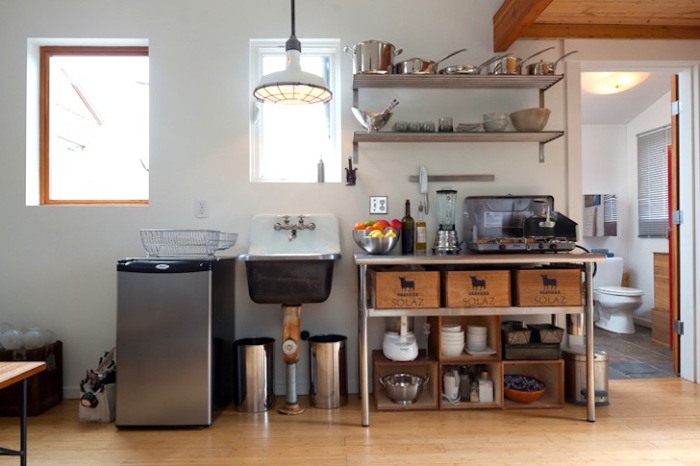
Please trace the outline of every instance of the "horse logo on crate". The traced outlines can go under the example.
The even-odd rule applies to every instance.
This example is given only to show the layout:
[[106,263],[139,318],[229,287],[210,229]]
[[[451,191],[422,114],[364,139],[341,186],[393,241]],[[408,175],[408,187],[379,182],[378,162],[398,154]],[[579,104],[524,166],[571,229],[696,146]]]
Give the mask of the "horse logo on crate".
[[557,279],[553,277],[549,277],[549,276],[545,274],[541,274],[542,284],[543,290],[548,291],[553,291],[557,289]]
[[414,280],[410,280],[405,277],[401,276],[399,276],[401,291],[404,292],[408,292],[415,291],[415,282]]
[[472,289],[472,291],[486,290],[486,285],[487,287],[486,280],[484,279],[480,279],[476,276],[472,275],[470,277]]

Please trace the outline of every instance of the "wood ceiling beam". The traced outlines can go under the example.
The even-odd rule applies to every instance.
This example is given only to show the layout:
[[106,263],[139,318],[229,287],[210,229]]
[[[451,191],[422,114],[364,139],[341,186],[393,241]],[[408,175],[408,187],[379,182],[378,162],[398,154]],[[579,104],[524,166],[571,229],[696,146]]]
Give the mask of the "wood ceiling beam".
[[505,0],[493,18],[493,44],[495,52],[502,52],[507,50],[516,40],[522,36],[522,32],[535,21],[546,8],[551,4],[553,0]]
[[686,39],[695,40],[700,39],[700,27],[680,26],[655,26],[633,25],[592,25],[570,24],[535,24],[530,25],[522,30],[519,38],[534,39],[574,38],[585,39],[591,39],[595,38],[606,39]]

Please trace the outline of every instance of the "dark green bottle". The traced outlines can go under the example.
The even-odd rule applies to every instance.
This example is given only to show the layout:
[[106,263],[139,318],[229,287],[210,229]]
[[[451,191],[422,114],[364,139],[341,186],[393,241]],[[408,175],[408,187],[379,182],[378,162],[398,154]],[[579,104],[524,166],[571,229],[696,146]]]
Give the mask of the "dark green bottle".
[[406,255],[410,254],[411,255],[415,253],[415,220],[411,216],[410,209],[411,211],[410,200],[406,200],[405,207],[405,215],[402,219],[401,244],[401,250],[402,254]]

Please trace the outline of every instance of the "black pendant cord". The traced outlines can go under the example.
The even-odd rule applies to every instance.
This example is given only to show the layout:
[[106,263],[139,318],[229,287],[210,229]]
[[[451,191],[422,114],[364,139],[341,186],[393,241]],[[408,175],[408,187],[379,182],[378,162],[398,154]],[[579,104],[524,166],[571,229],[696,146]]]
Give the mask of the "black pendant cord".
[[295,0],[291,0],[291,35],[295,37]]
[[301,46],[300,41],[296,38],[295,31],[295,0],[291,0],[291,34],[289,38],[286,43],[285,48],[286,51],[292,50],[296,50],[301,52]]

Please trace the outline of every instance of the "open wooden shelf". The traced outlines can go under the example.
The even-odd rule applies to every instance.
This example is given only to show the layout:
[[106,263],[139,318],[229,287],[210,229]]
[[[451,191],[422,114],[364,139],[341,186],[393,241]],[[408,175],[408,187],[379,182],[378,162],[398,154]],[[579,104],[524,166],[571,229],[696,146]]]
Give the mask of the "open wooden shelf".
[[[437,410],[439,406],[438,402],[441,390],[438,372],[438,362],[432,359],[425,359],[425,352],[421,350],[416,360],[403,362],[391,361],[384,356],[381,350],[374,350],[372,354],[374,387],[373,385],[375,409],[379,411]],[[396,373],[409,373],[429,378],[419,399],[414,404],[404,405],[395,403],[388,397],[384,388],[379,381],[381,377]]]
[[[563,408],[564,404],[564,362],[561,358],[557,360],[545,360],[537,361],[533,360],[521,361],[503,361],[503,375],[510,374],[528,375],[536,378],[544,382],[546,387],[544,395],[538,400],[530,404],[526,404],[515,402],[504,397],[503,409],[523,409],[546,408]],[[503,379],[501,379],[501,386],[503,386]]]

